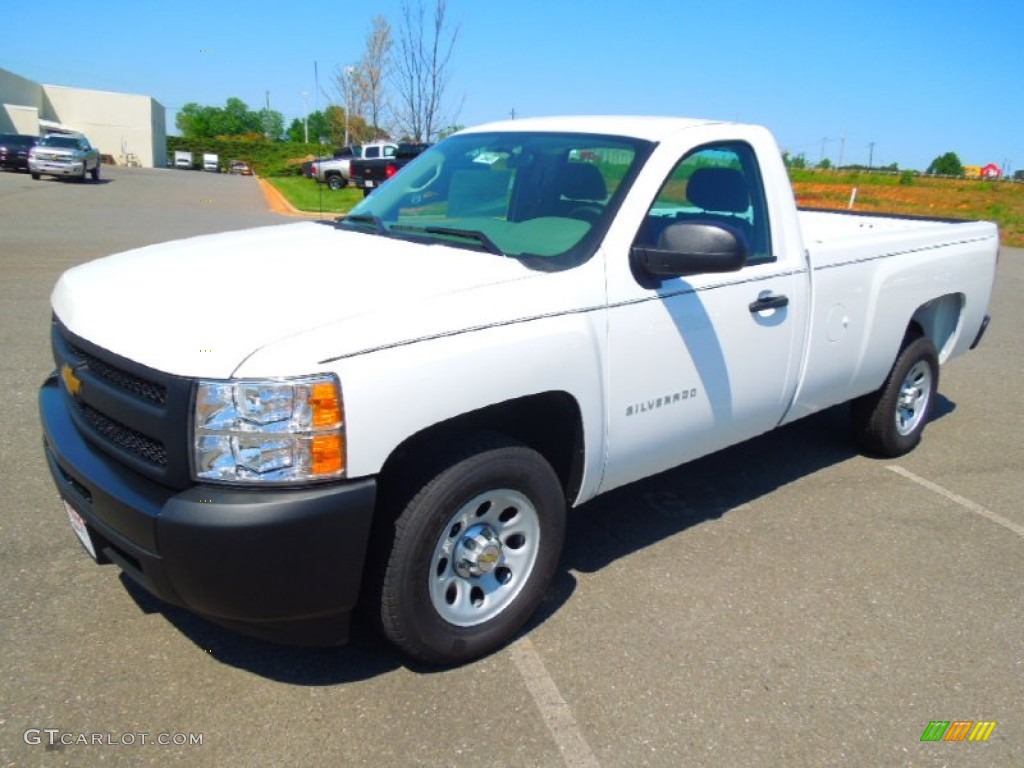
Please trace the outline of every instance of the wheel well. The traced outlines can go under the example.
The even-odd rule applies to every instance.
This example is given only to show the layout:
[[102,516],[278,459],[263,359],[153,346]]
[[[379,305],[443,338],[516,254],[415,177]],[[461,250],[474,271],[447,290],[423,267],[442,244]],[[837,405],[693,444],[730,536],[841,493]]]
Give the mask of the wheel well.
[[579,488],[582,477],[584,453],[582,419],[578,405],[572,396],[564,392],[546,392],[515,399],[482,408],[433,425],[408,438],[393,451],[381,469],[378,487],[385,489],[411,466],[421,464],[437,452],[436,445],[468,438],[472,435],[488,432],[506,435],[537,451],[549,462],[561,481],[567,499],[571,502]]
[[939,353],[940,362],[948,358],[959,330],[962,311],[964,304],[964,294],[950,294],[931,300],[917,309],[911,319],[908,328],[908,335],[926,336],[932,341]]

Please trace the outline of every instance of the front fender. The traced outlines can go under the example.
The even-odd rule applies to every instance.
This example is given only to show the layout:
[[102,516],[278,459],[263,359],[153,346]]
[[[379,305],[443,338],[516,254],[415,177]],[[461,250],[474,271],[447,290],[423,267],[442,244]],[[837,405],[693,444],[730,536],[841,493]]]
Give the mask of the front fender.
[[575,399],[582,417],[585,457],[578,499],[590,498],[599,486],[603,469],[604,407],[599,311],[543,318],[472,331],[379,351],[345,361],[339,369],[345,403],[349,477],[375,476],[395,449],[409,437],[435,425],[493,405],[539,393],[564,392]]

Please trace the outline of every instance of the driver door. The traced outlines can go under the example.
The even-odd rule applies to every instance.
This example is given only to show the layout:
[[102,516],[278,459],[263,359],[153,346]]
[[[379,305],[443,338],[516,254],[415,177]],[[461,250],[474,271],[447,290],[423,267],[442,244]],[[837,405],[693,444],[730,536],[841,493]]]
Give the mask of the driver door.
[[747,265],[735,272],[653,280],[623,270],[630,253],[609,253],[607,462],[602,491],[645,477],[774,428],[783,417],[796,389],[807,294],[801,254],[775,252],[762,179],[754,149],[743,141],[708,144],[687,153],[672,169],[647,212],[633,243],[657,247],[660,233],[673,223],[694,220],[720,224],[739,232],[748,244]]

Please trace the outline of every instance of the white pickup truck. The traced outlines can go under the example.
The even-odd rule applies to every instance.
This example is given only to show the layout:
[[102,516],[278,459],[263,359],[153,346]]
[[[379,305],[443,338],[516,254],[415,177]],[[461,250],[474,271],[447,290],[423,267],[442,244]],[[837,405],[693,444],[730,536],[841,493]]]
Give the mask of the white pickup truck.
[[389,142],[378,142],[373,144],[345,146],[333,158],[316,160],[311,167],[311,176],[321,183],[325,183],[333,190],[339,190],[345,188],[351,180],[351,162],[355,160],[368,159],[366,160],[394,157],[399,145]]
[[293,643],[342,643],[358,602],[402,651],[427,663],[461,662],[487,653],[508,642],[533,613],[559,563],[567,506],[850,400],[854,434],[868,453],[892,457],[915,448],[937,397],[940,365],[977,345],[985,326],[999,243],[994,224],[798,211],[777,145],[761,127],[684,119],[596,117],[519,120],[465,130],[429,149],[337,224],[298,223],[149,246],[70,269],[52,294],[54,371],[39,392],[46,457],[73,528],[94,559],[109,562],[164,600],[250,634]]

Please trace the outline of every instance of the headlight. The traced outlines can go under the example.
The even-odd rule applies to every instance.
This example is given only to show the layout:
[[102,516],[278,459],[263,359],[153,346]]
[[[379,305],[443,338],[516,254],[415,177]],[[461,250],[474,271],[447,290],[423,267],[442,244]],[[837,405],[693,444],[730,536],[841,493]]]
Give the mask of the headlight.
[[335,479],[344,476],[346,458],[343,403],[337,377],[326,375],[294,379],[213,381],[198,381],[195,403],[193,439],[195,479],[247,484],[270,483],[299,483]]

